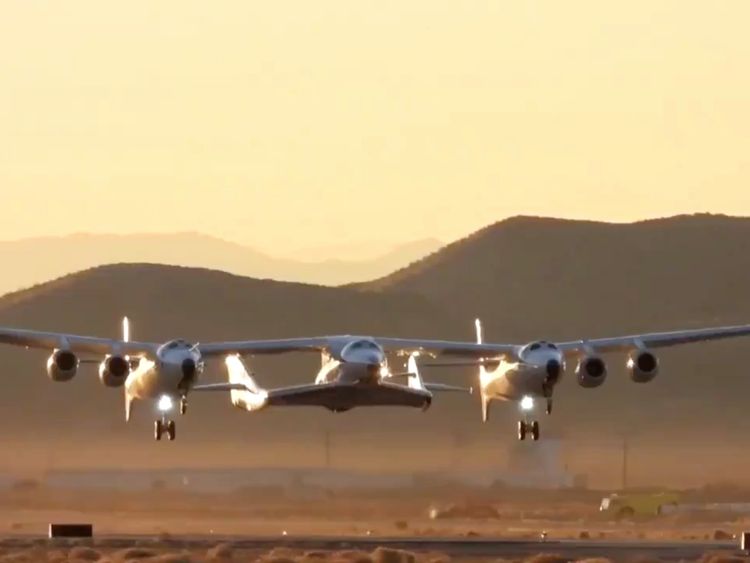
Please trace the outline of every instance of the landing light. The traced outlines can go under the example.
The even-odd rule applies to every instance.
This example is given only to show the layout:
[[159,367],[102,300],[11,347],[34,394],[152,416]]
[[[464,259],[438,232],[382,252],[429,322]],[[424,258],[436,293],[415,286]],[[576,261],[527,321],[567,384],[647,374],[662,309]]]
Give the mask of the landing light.
[[532,397],[528,396],[524,396],[521,400],[520,405],[521,410],[525,411],[529,411],[533,409],[534,407],[534,400]]
[[173,401],[168,395],[164,395],[160,397],[158,403],[158,407],[159,411],[164,412],[171,410],[173,407]]

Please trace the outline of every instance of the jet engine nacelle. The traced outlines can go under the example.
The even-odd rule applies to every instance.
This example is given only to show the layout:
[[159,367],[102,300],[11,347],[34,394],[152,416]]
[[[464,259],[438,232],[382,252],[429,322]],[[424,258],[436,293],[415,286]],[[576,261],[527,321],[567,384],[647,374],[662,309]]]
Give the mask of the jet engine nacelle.
[[99,365],[99,378],[101,383],[108,387],[120,387],[125,383],[126,379],[130,372],[130,364],[126,358],[118,355],[106,356],[106,359]]
[[637,383],[646,383],[652,381],[657,375],[659,371],[659,362],[657,357],[651,352],[647,350],[636,350],[629,355],[627,363],[627,369],[630,375],[631,380]]
[[61,350],[57,349],[52,353],[47,362],[47,373],[50,379],[56,382],[66,382],[72,380],[76,375],[79,363],[78,357],[74,353],[69,350]]
[[593,388],[598,387],[603,384],[607,376],[607,366],[604,360],[598,356],[588,356],[581,359],[578,364],[576,370],[577,379],[580,386],[586,388]]

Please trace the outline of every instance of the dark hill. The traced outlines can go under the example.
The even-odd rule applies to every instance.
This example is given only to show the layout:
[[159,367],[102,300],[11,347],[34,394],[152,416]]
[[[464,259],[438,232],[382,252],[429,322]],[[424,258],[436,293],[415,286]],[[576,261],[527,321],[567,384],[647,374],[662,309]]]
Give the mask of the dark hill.
[[433,299],[467,318],[484,317],[490,336],[525,339],[544,336],[557,339],[601,335],[627,331],[750,321],[750,219],[697,215],[627,224],[614,224],[520,217],[497,223],[453,244],[389,276],[360,286],[368,290],[409,292]]

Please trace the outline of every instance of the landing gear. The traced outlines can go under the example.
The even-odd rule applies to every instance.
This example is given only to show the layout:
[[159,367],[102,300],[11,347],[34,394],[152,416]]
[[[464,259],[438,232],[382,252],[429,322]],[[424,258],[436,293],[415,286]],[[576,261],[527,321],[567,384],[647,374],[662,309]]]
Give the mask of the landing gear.
[[180,405],[180,413],[181,415],[185,415],[187,411],[188,403],[187,398],[188,397],[184,396],[181,398]]
[[551,415],[552,414],[553,404],[552,399],[550,398],[548,399],[547,400],[546,413],[547,415]]
[[525,422],[523,421],[519,421],[518,424],[518,437],[519,441],[523,441],[526,439],[526,435],[527,427]]
[[176,426],[175,421],[171,420],[161,419],[157,419],[154,424],[154,434],[155,440],[160,441],[163,434],[167,434],[167,436],[170,441],[174,441],[176,437]]
[[527,422],[525,421],[518,421],[518,439],[521,441],[525,441],[528,434],[533,441],[538,441],[540,437],[540,426],[538,421]]

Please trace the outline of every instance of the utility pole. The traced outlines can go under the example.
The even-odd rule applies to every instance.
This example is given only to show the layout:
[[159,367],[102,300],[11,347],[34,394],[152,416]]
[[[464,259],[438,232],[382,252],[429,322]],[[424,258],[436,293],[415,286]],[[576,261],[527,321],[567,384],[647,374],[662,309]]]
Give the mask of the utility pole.
[[628,482],[629,462],[629,451],[630,447],[628,438],[625,436],[622,443],[622,464],[621,487],[623,491],[627,489],[629,484]]

